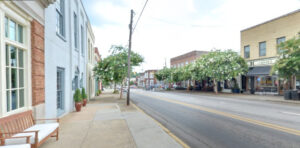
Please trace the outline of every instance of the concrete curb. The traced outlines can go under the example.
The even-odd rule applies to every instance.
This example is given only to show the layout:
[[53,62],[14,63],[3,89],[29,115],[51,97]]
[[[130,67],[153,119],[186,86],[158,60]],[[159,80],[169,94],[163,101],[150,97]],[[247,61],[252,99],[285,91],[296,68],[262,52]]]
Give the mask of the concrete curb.
[[168,134],[170,136],[178,143],[184,148],[190,148],[190,146],[189,146],[179,138],[175,135],[168,129],[155,119],[153,118],[145,112],[131,101],[131,104],[139,111],[150,117],[152,119]]
[[287,100],[271,99],[259,99],[255,98],[255,95],[253,95],[253,98],[239,98],[236,96],[233,97],[224,95],[222,97],[222,93],[221,93],[218,95],[205,93],[201,94],[196,92],[191,92],[175,91],[157,91],[159,92],[166,93],[170,92],[168,93],[175,93],[190,94],[188,93],[195,95],[200,95],[210,97],[220,97],[232,99],[243,100],[248,100],[252,101],[250,100],[257,101],[267,101],[274,102],[287,103],[300,105],[300,101],[294,100]]

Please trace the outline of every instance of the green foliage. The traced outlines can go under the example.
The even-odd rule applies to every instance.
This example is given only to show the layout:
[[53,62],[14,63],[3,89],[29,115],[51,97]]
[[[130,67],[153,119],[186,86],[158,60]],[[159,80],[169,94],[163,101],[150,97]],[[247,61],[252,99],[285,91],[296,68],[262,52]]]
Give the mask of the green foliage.
[[96,92],[96,96],[99,96],[102,92],[103,91],[99,90]]
[[76,89],[74,94],[73,97],[74,101],[77,102],[81,102],[82,100],[82,96],[80,92],[80,89]]
[[244,59],[237,54],[237,53],[230,50],[222,51],[218,50],[210,52],[206,55],[204,55],[199,59],[197,60],[196,64],[197,72],[197,76],[196,74],[197,79],[201,79],[205,77],[209,77],[217,81],[221,81],[228,80],[237,76],[244,74],[248,71],[248,67]]
[[[100,62],[98,64],[94,69],[95,75],[97,78],[101,80],[104,85],[105,85],[113,83],[121,83],[127,75],[128,65],[128,49],[122,46],[118,46],[114,45],[111,48],[111,54]],[[144,60],[142,56],[132,51],[131,54],[131,69],[135,66],[139,66]]]
[[87,95],[85,91],[85,87],[84,89],[83,87],[81,91],[82,99],[87,99]]
[[201,56],[195,63],[186,65],[186,66],[178,68],[165,68],[157,72],[155,75],[156,78],[161,81],[163,80],[169,82],[177,82],[189,80],[201,80],[205,79],[209,77],[217,81],[221,81],[228,80],[242,74],[244,74],[248,71],[248,67],[244,59],[237,54],[237,53],[230,50],[223,51],[217,50],[218,51],[213,51],[206,55]]
[[118,90],[114,90],[113,93],[114,94],[119,94],[119,91]]
[[130,81],[130,85],[134,85],[134,82],[132,81]]
[[300,37],[298,38],[293,38],[282,43],[279,46],[281,50],[280,54],[280,58],[276,62],[272,68],[271,74],[272,73],[278,73],[279,76],[285,78],[289,79],[290,77],[294,75],[299,77],[300,75]]

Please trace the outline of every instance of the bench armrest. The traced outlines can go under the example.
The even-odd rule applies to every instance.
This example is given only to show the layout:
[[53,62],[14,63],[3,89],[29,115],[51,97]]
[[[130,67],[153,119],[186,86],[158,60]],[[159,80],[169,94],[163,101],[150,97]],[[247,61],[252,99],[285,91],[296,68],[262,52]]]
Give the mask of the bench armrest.
[[22,136],[12,137],[0,138],[0,145],[5,145],[5,140],[8,139],[13,139],[22,138],[26,138],[26,143],[29,144],[30,144],[30,137],[32,136],[29,135],[27,136]]
[[32,132],[36,133],[34,132],[39,132],[39,130],[34,130],[30,131],[22,131],[16,132],[12,132],[0,133],[3,134],[12,134],[25,133],[34,133]]
[[59,118],[55,118],[51,119],[36,119],[33,121],[38,121],[51,120],[56,120],[59,124]]

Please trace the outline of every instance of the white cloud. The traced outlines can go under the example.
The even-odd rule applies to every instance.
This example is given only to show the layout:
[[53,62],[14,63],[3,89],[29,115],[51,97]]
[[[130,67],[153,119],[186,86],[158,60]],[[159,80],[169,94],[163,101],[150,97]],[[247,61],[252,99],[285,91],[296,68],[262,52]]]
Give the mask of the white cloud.
[[[149,0],[143,15],[133,35],[132,49],[138,52],[144,56],[146,61],[143,65],[143,70],[150,69],[162,68],[166,57],[169,63],[169,58],[194,50],[210,50],[213,48],[226,49],[230,48],[239,51],[240,41],[240,30],[268,20],[300,8],[300,2],[297,0],[242,0],[224,0],[219,2],[221,3],[208,11],[204,11],[196,9],[194,0]],[[125,5],[115,5],[108,1],[100,1],[96,3],[92,9],[103,18],[116,24],[109,23],[98,26],[92,26],[96,37],[96,45],[100,48],[100,52],[106,56],[108,50],[112,44],[127,44],[129,31],[128,29],[129,17],[129,12],[132,7],[136,11],[135,22],[143,6],[145,1],[137,0],[122,0]],[[208,1],[204,1],[203,6]]]

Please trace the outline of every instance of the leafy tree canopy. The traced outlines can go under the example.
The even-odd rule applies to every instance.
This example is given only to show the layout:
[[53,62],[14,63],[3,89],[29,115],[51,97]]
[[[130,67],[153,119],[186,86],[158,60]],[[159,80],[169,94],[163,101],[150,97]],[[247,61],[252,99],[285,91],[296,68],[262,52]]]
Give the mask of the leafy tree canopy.
[[[117,83],[121,83],[124,80],[127,75],[128,65],[128,49],[120,45],[113,45],[110,50],[111,54],[100,62],[98,64],[94,69],[95,75],[98,79],[102,80],[103,84]],[[135,52],[131,51],[131,70],[133,66],[138,66],[145,60],[142,56]]]

